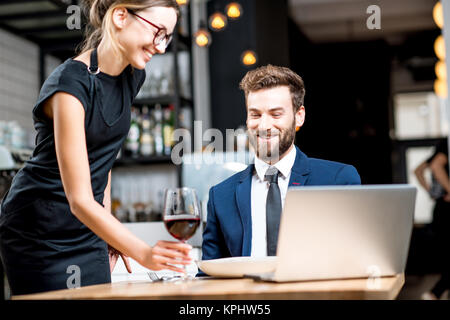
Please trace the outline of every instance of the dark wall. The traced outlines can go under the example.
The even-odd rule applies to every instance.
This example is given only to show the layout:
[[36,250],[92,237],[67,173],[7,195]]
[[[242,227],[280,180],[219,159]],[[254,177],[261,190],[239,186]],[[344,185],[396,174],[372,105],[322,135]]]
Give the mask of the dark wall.
[[306,116],[305,124],[297,134],[296,144],[310,156],[352,164],[357,168],[364,184],[391,183],[391,143],[389,135],[389,110],[391,54],[388,44],[383,41],[313,45],[309,43],[302,34],[294,29],[290,34],[291,68],[302,76],[305,82],[306,92],[305,100]]
[[[246,118],[245,100],[243,92],[239,90],[239,82],[249,70],[268,63],[289,66],[287,4],[286,0],[246,0],[239,1],[243,8],[244,15],[236,21],[230,21],[226,29],[220,32],[211,32],[213,40],[209,50],[211,90],[212,125],[224,133],[226,129],[234,129],[245,124]],[[243,66],[240,61],[241,55],[248,48],[256,51],[258,59],[257,64],[250,68]],[[208,3],[208,16],[216,10],[223,11],[228,1],[216,1]]]
[[287,1],[281,0],[255,0],[253,3],[255,12],[254,17],[255,23],[253,24],[256,28],[253,33],[256,40],[256,50],[259,55],[259,60],[257,65],[261,66],[269,64],[280,65],[289,67],[290,61],[289,57],[288,18],[288,12]]

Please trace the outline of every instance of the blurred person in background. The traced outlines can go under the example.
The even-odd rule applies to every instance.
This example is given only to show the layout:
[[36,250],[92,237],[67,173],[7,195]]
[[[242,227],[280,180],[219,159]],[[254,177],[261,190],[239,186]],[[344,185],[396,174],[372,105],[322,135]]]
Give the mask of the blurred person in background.
[[[437,246],[439,254],[438,259],[439,267],[441,271],[441,276],[439,280],[431,290],[422,294],[422,299],[429,300],[433,300],[442,299],[444,292],[450,289],[450,265],[449,261],[450,243],[450,184],[448,162],[448,143],[446,139],[439,142],[433,155],[416,168],[415,174],[423,188],[429,193],[430,197],[435,200],[435,205],[433,211],[433,219],[430,227],[434,245]],[[432,183],[429,185],[425,178],[424,172],[427,168],[431,169],[432,177]]]

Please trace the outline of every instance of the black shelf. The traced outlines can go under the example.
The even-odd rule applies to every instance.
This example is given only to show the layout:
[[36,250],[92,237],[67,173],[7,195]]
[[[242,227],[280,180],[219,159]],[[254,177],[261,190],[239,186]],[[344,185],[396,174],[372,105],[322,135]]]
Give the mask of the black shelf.
[[170,156],[164,156],[166,155],[162,156],[153,156],[145,157],[141,156],[136,158],[128,157],[123,157],[115,161],[114,164],[115,167],[124,166],[135,165],[166,164],[173,164],[173,163]]
[[[142,98],[136,98],[133,104],[140,105],[144,105],[165,104],[174,104],[177,100],[177,96],[175,95],[163,95],[165,96],[161,96]],[[191,99],[183,97],[179,97],[181,103],[190,105],[191,107],[193,103]]]

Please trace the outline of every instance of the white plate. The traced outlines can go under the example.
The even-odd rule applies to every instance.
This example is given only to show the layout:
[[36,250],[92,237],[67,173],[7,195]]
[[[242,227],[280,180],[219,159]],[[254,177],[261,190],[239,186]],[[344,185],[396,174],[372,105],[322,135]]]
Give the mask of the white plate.
[[271,256],[269,257],[232,257],[201,261],[197,261],[198,267],[205,273],[211,276],[222,277],[242,277],[246,274],[252,274],[272,272],[275,271],[277,260],[277,256]]

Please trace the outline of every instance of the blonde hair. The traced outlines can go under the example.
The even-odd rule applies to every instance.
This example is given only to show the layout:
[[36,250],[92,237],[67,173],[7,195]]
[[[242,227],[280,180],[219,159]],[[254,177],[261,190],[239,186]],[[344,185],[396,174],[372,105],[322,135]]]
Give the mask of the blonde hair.
[[118,41],[113,28],[112,16],[114,9],[121,7],[138,11],[153,7],[163,7],[174,8],[177,14],[177,19],[179,16],[179,7],[176,0],[82,0],[83,11],[89,22],[86,26],[84,40],[80,45],[77,51],[81,53],[97,47],[103,38],[107,37],[110,41],[110,44],[115,54],[120,56],[120,52],[123,52],[123,48]]

